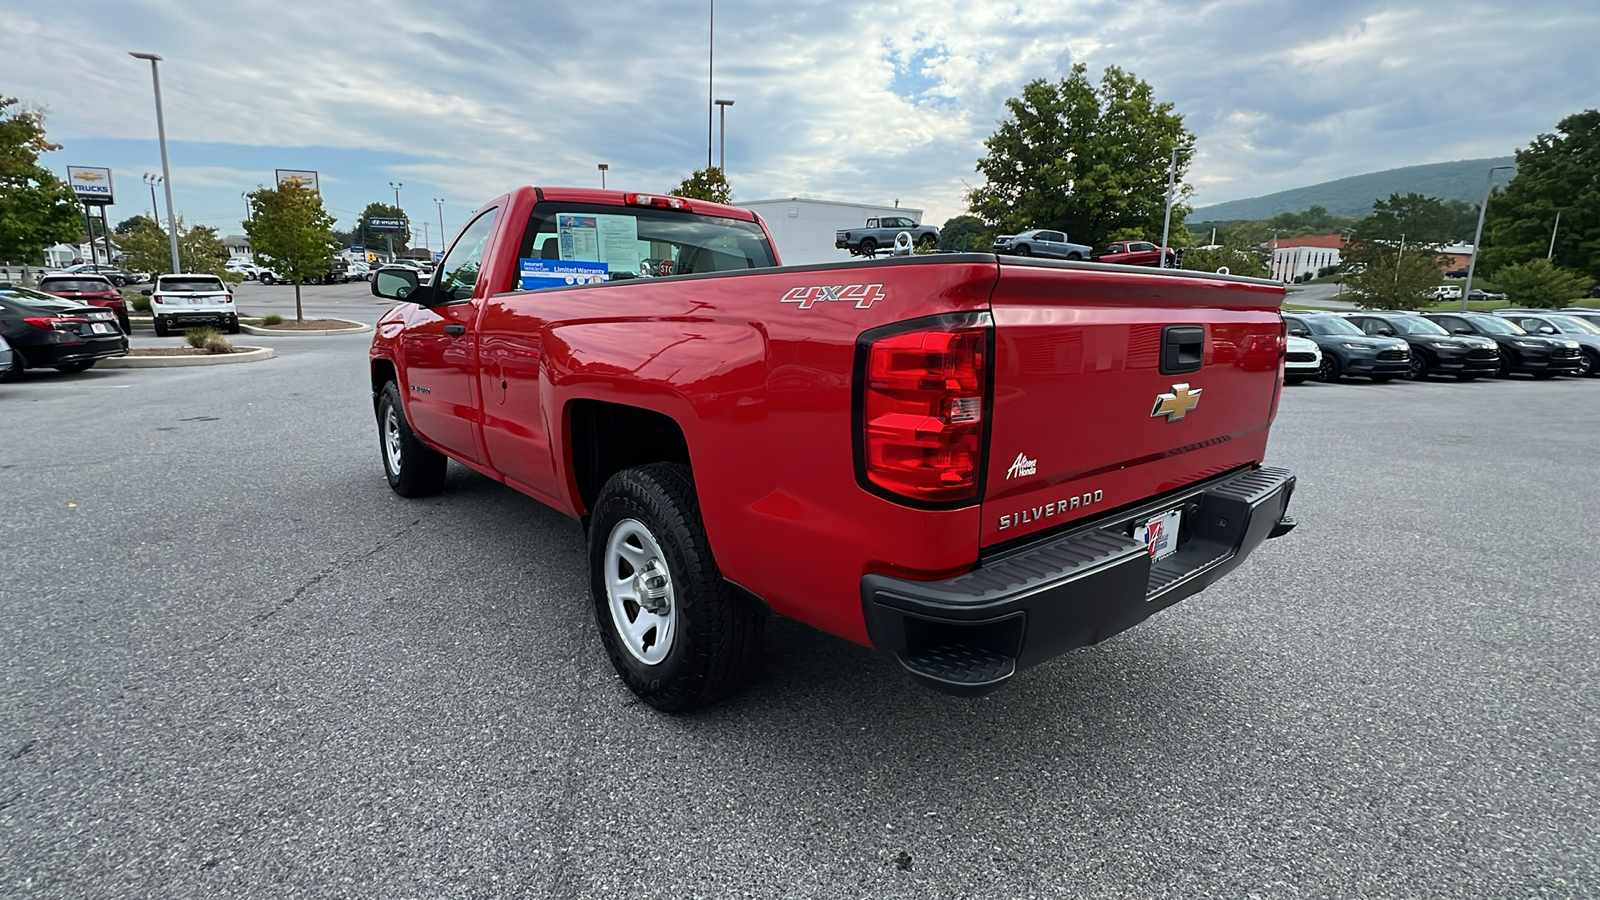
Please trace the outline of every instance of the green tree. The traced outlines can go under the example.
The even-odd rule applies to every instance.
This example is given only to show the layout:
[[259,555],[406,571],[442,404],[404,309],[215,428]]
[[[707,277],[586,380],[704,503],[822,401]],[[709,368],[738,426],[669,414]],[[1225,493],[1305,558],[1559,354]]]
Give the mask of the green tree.
[[[1041,79],[1026,84],[1020,97],[1006,100],[1008,116],[985,142],[987,153],[975,166],[987,183],[967,193],[969,209],[996,229],[1010,234],[1031,227],[1064,230],[1071,240],[1098,246],[1120,230],[1136,229],[1141,237],[1157,241],[1162,233],[1170,155],[1175,147],[1192,145],[1194,138],[1170,102],[1156,103],[1152,86],[1115,66],[1106,68],[1097,87],[1091,83],[1081,62],[1057,84]],[[1180,235],[1191,189],[1182,182],[1190,155],[1179,153],[1171,224]]]
[[1392,193],[1388,200],[1376,201],[1370,214],[1355,225],[1351,234],[1352,242],[1377,240],[1397,242],[1403,238],[1408,244],[1443,246],[1451,241],[1453,220],[1451,210],[1439,199],[1415,193],[1403,195]]
[[1224,244],[1218,247],[1187,249],[1179,262],[1179,268],[1194,271],[1215,272],[1227,267],[1230,274],[1250,277],[1267,278],[1270,274],[1265,253],[1256,247],[1236,244]]
[[697,170],[669,192],[670,195],[725,204],[730,203],[732,199],[731,188],[721,169],[716,167]]
[[[178,222],[179,261],[182,272],[211,274],[237,281],[238,275],[225,269],[229,255],[218,236],[217,229],[209,226],[186,227],[180,215]],[[170,243],[167,232],[150,219],[139,216],[140,221],[117,239],[117,243],[128,256],[126,267],[132,270],[161,274],[171,273]]]
[[1370,244],[1364,251],[1361,263],[1353,264],[1346,259],[1347,273],[1344,282],[1358,303],[1367,309],[1416,309],[1433,302],[1432,289],[1440,283],[1443,271],[1443,257],[1425,247],[1384,242]]
[[61,149],[45,139],[42,112],[26,108],[6,112],[20,100],[0,96],[0,259],[31,265],[41,263],[43,251],[53,244],[75,239],[82,234],[81,214],[71,190],[48,169],[38,164],[40,153]]
[[114,228],[114,233],[118,235],[125,235],[131,233],[135,228],[143,223],[148,222],[154,224],[153,220],[141,214],[137,214],[116,224]]
[[940,249],[948,251],[965,252],[988,252],[992,250],[994,236],[981,219],[971,215],[958,215],[946,221],[940,229],[941,243]]
[[331,232],[334,219],[323,209],[321,195],[296,182],[285,182],[274,188],[259,187],[248,195],[251,217],[244,225],[255,255],[263,259],[295,285],[296,321],[304,320],[300,285],[307,280],[325,275],[331,266],[333,242]]
[[1563,268],[1541,257],[1524,262],[1501,267],[1496,274],[1495,284],[1506,293],[1509,301],[1519,306],[1551,309],[1560,307],[1575,299],[1583,297],[1593,283],[1586,274]]
[[[1600,177],[1600,110],[1591,109],[1564,118],[1557,125],[1558,134],[1541,134],[1516,155],[1517,173],[1503,191],[1497,191],[1489,202],[1488,215],[1491,225],[1480,261],[1479,269],[1497,277],[1499,268],[1545,256],[1549,252],[1551,235],[1555,229],[1554,262],[1561,267],[1582,272],[1592,280],[1600,281]],[[1559,230],[1555,220],[1559,211]]]
[[[410,231],[375,231],[370,226],[370,221],[375,218],[397,218],[410,222],[403,209],[395,205],[378,202],[372,202],[366,206],[354,230],[356,239],[350,243],[363,245],[369,251],[374,251],[378,248],[390,249],[391,243],[394,254],[400,254],[409,248]],[[340,236],[335,234],[336,240]]]

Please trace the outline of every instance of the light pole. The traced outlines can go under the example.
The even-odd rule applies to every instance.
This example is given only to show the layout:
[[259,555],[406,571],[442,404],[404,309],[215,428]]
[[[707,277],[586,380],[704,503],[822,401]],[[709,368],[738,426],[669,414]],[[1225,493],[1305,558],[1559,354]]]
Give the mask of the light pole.
[[442,208],[445,198],[432,198],[435,203],[438,211],[440,232],[441,236],[441,253],[449,248],[445,245],[446,237]]
[[399,182],[390,181],[389,186],[394,190],[395,198],[395,206],[397,213],[401,210],[400,203],[400,190],[403,186],[403,183]]
[[606,176],[609,166],[605,163],[600,163],[597,167],[601,178],[603,191],[606,187]]
[[1170,217],[1173,199],[1172,197],[1175,178],[1175,171],[1177,154],[1181,151],[1190,151],[1194,149],[1193,145],[1182,147],[1174,147],[1171,154],[1171,160],[1169,166],[1169,176],[1166,189],[1164,223],[1162,240],[1160,248],[1160,268],[1167,268],[1167,258],[1166,251],[1170,230]]
[[719,128],[721,139],[719,154],[719,171],[725,176],[725,139],[726,135],[725,124],[725,118],[726,108],[733,105],[735,101],[731,100],[718,99],[714,101],[719,110]]
[[160,227],[159,207],[157,203],[155,191],[155,186],[161,184],[164,180],[162,176],[155,175],[151,173],[145,173],[142,180],[150,187],[152,218],[159,229]]
[[169,226],[169,240],[172,270],[174,274],[181,272],[176,222],[172,192],[169,161],[164,124],[164,118],[160,85],[158,64],[162,57],[154,54],[129,51],[129,55],[135,58],[147,60],[151,63],[160,152],[162,163],[162,173]]
[[1547,252],[1547,260],[1552,260],[1554,247],[1556,240],[1561,214],[1559,209],[1556,214],[1555,221],[1552,229],[1552,233],[1548,251]]
[[241,191],[241,198],[245,200],[246,217],[245,222],[249,222],[252,218],[252,212],[249,200],[249,193],[246,191]]
[[[712,101],[714,96],[714,0],[709,0],[708,29],[708,101]],[[712,141],[713,107],[708,103],[708,124],[707,171],[712,167]]]
[[1476,262],[1481,250],[1481,234],[1485,219],[1487,205],[1492,189],[1492,184],[1495,171],[1503,169],[1515,169],[1513,165],[1492,166],[1487,172],[1485,193],[1476,228],[1472,255],[1469,261],[1468,273],[1465,284],[1462,289],[1461,302],[1461,312],[1467,311],[1467,305],[1475,270]]

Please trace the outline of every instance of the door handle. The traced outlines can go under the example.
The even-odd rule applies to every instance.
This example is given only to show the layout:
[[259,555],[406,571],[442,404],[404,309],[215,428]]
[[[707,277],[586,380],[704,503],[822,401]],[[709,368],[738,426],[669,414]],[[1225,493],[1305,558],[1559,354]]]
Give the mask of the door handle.
[[1184,374],[1199,371],[1203,362],[1205,331],[1202,326],[1165,326],[1162,333],[1160,368],[1161,374]]
[[443,329],[444,333],[448,335],[461,335],[465,333],[465,326],[461,324],[446,324]]

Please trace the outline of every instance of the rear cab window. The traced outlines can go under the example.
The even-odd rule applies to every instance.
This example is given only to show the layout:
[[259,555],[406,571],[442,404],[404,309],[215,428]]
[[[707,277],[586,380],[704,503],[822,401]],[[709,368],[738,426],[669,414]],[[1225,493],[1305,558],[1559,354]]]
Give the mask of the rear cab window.
[[630,279],[656,278],[770,267],[777,263],[763,229],[756,222],[653,207],[611,206],[543,200],[533,208],[519,251],[518,288],[525,290]]

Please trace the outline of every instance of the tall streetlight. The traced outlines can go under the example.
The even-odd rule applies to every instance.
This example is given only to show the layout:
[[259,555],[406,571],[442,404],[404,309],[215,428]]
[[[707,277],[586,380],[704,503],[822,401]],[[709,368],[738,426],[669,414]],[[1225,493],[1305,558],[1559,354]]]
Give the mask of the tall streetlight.
[[600,163],[597,167],[601,178],[603,191],[606,187],[606,176],[609,166],[605,163]]
[[395,208],[400,212],[400,190],[403,186],[403,183],[391,181],[387,183],[394,190],[395,198]]
[[731,100],[718,99],[713,102],[719,109],[721,143],[719,153],[719,171],[725,176],[725,139],[726,135],[725,126],[725,116],[726,108],[733,105],[735,101]]
[[248,222],[252,219],[252,212],[249,200],[249,193],[246,191],[241,191],[241,198],[245,200],[246,217],[245,221]]
[[1175,171],[1177,154],[1181,151],[1191,151],[1195,148],[1191,145],[1182,147],[1174,147],[1171,154],[1171,160],[1169,166],[1169,176],[1166,189],[1164,222],[1163,233],[1160,249],[1160,268],[1167,268],[1167,257],[1166,252],[1170,231],[1170,217],[1173,200],[1173,191],[1175,179]]
[[164,179],[162,176],[155,175],[151,173],[145,173],[142,180],[150,187],[152,218],[159,229],[160,225],[159,207],[157,203],[155,191],[155,186],[163,183]]
[[1492,166],[1487,172],[1485,193],[1476,228],[1472,255],[1469,261],[1468,273],[1461,297],[1461,311],[1466,313],[1468,300],[1475,271],[1476,262],[1481,250],[1481,235],[1485,217],[1487,204],[1492,190],[1494,172],[1503,169],[1515,169],[1513,165]]
[[[714,0],[709,0],[708,35],[708,101],[713,101],[714,93]],[[708,102],[708,148],[707,171],[712,167],[712,146],[713,106]]]
[[445,243],[447,235],[445,229],[442,209],[445,199],[443,198],[432,198],[436,204],[438,212],[441,238],[441,252],[448,249]]
[[147,60],[151,62],[162,171],[169,226],[169,238],[172,272],[175,274],[181,272],[174,206],[162,102],[158,63],[163,60],[160,55],[130,51],[129,55],[135,58]]

